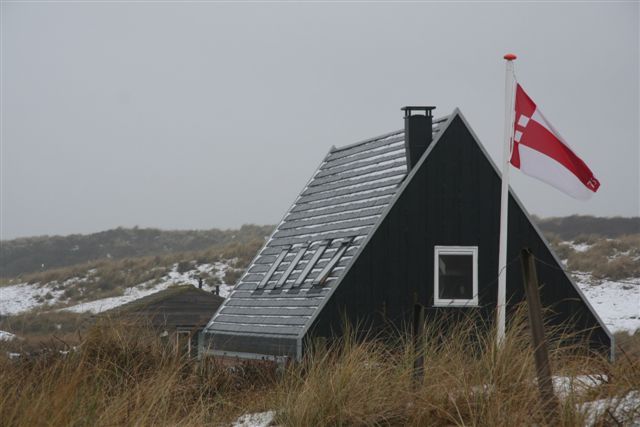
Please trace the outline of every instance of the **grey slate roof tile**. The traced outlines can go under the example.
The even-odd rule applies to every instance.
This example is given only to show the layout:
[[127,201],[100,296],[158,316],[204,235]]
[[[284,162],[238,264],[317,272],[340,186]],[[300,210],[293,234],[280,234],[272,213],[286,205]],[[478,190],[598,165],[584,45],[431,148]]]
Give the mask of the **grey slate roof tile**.
[[[383,136],[340,148],[333,148],[308,183],[229,297],[207,326],[207,332],[253,336],[257,335],[286,337],[299,336],[325,297],[353,260],[354,256],[389,204],[407,173],[403,131],[396,131]],[[314,281],[346,240],[348,246],[329,274],[327,281],[318,287],[311,287]],[[294,283],[320,247],[330,243],[322,254],[301,286],[295,288]],[[297,265],[291,267],[292,262],[303,247],[307,250],[298,260]],[[272,269],[272,273],[262,290],[257,286]],[[437,132],[444,119],[434,120],[433,133]],[[285,281],[278,286],[278,281],[285,272],[289,273]],[[288,248],[288,254],[280,258],[282,250]],[[273,268],[278,257],[282,262]]]

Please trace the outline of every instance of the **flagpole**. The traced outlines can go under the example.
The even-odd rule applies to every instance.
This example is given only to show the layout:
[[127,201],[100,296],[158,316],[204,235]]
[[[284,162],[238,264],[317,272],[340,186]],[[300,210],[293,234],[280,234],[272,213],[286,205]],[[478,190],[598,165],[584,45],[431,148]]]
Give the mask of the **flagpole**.
[[513,128],[514,96],[513,92],[514,84],[514,71],[513,62],[517,57],[513,54],[507,54],[503,56],[506,61],[505,90],[505,105],[504,138],[503,165],[502,170],[501,203],[499,242],[498,285],[497,316],[497,341],[499,345],[503,342],[505,334],[506,300],[506,284],[507,270],[506,266],[507,250],[508,212],[509,168],[511,152],[511,141],[513,133]]

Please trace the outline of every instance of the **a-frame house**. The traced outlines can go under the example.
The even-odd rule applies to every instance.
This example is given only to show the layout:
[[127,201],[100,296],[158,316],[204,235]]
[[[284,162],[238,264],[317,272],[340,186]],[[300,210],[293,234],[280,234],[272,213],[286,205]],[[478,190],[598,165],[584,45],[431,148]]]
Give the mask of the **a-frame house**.
[[[489,319],[494,313],[497,295],[498,242],[501,174],[458,109],[446,117],[433,120],[430,107],[405,107],[405,129],[343,147],[331,149],[228,298],[216,312],[202,335],[201,353],[246,358],[283,357],[300,359],[310,337],[340,333],[346,315],[349,321],[372,328],[393,324],[399,326],[411,324],[416,306],[426,307],[432,313],[477,312]],[[509,201],[508,260],[516,260],[522,247],[528,247],[537,258],[542,304],[555,312],[552,322],[571,322],[577,333],[584,334],[592,348],[609,352],[613,345],[612,336],[571,278],[563,271],[557,258],[515,195],[511,191]],[[507,277],[507,300],[511,307],[524,299],[520,262],[511,262]]]

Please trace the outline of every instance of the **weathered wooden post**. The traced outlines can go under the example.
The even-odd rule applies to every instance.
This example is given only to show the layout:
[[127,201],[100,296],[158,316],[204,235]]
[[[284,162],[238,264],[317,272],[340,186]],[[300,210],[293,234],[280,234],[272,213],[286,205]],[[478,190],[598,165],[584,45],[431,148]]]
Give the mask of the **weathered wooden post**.
[[545,337],[541,303],[539,292],[539,287],[535,262],[535,258],[529,249],[525,248],[521,252],[521,258],[523,273],[523,278],[528,310],[528,315],[534,351],[537,378],[540,395],[545,407],[547,420],[551,425],[556,416],[558,407],[558,403],[554,393],[551,370],[547,346]]

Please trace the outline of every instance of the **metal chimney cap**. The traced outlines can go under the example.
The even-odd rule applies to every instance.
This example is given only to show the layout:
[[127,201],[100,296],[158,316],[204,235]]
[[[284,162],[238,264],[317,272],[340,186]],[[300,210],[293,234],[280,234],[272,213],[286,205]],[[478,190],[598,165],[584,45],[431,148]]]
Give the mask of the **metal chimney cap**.
[[400,110],[405,112],[405,117],[411,116],[411,113],[415,111],[424,111],[426,116],[432,116],[432,111],[437,107],[433,106],[406,106],[401,108],[402,109]]

